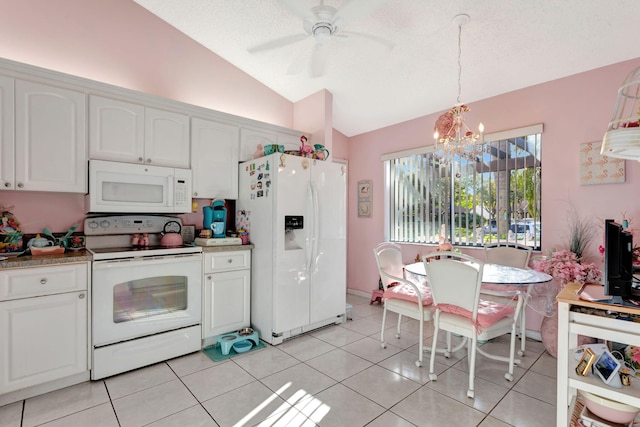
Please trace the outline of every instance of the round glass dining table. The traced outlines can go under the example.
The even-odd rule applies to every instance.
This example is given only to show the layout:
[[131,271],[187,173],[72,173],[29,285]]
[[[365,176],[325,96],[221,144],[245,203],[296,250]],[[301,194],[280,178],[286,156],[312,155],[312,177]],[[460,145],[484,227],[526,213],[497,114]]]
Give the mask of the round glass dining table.
[[[525,269],[495,264],[484,263],[483,274],[482,280],[483,284],[509,285],[519,287],[525,287],[536,284],[548,282],[552,280],[552,276],[545,273],[530,269]],[[405,271],[418,276],[426,276],[424,265],[421,261],[405,266]]]

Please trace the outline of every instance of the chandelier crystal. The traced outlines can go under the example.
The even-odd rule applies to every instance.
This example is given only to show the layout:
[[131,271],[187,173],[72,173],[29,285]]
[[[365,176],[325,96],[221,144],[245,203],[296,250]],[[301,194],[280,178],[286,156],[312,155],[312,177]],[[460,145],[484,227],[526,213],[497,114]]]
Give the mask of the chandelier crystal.
[[468,14],[461,14],[454,17],[453,22],[458,26],[458,90],[457,103],[451,109],[440,116],[436,122],[435,127],[434,138],[436,142],[436,149],[440,149],[439,144],[441,144],[444,151],[452,155],[456,155],[470,160],[474,160],[481,150],[481,146],[476,146],[477,142],[483,143],[483,137],[484,127],[482,123],[479,124],[479,133],[474,133],[465,122],[464,117],[464,113],[471,111],[469,107],[461,102],[461,40],[462,26],[468,22],[470,18]]

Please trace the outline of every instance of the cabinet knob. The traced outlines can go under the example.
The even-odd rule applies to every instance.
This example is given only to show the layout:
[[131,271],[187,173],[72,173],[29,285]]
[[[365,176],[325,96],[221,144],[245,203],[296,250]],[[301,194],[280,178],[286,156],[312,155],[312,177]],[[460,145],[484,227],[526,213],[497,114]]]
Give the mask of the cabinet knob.
[[138,161],[143,162],[144,161],[143,157],[139,157],[138,160]]
[[78,295],[79,299],[83,299],[85,298],[85,294],[83,293],[82,293]]
[[23,188],[24,186],[24,184],[22,183],[18,183],[17,186],[19,188]]
[[207,280],[211,280],[212,278],[211,274],[210,276],[209,274],[207,277]]
[[151,164],[152,162],[150,158],[147,158],[146,162],[147,164]]
[[11,187],[11,183],[9,182],[5,182],[4,185],[5,188],[9,188]]
[[198,193],[196,192],[194,192],[194,197],[197,197],[198,195]]
[[44,285],[47,283],[47,278],[42,278],[41,280],[40,278],[40,282],[43,286]]
[[228,263],[231,264],[233,262],[232,259],[228,259]]

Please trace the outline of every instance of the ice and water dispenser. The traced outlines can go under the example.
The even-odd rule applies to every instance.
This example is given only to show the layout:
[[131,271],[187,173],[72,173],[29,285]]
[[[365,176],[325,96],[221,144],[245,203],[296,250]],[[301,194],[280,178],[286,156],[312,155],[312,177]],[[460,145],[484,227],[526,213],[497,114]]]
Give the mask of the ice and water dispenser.
[[285,233],[284,240],[284,250],[295,250],[303,248],[304,240],[304,235],[303,231],[304,227],[304,216],[285,216],[284,233]]

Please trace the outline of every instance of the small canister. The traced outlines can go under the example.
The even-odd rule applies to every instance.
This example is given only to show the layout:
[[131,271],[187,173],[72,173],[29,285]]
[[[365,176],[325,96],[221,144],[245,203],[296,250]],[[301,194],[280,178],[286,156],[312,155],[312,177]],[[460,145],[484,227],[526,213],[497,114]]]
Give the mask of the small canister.
[[212,234],[212,230],[210,229],[202,229],[200,232],[199,237],[202,238],[211,238]]

